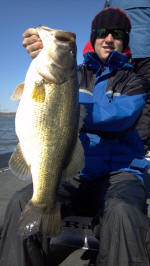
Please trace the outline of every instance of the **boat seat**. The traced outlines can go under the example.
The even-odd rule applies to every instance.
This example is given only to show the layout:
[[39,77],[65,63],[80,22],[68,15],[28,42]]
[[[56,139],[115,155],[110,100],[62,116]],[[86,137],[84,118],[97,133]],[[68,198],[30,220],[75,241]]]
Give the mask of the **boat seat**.
[[92,218],[90,217],[72,216],[68,216],[70,217],[66,217],[63,221],[62,229],[62,233],[56,237],[51,238],[50,243],[50,245],[55,246],[65,246],[73,248],[89,250],[98,250],[99,242],[95,237],[92,230],[91,224]]

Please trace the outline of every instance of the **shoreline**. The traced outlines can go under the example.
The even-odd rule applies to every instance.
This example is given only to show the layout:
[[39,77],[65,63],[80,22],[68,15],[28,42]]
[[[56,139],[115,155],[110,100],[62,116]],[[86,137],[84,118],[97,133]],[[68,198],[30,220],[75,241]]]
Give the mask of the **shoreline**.
[[14,112],[10,112],[6,113],[4,112],[0,112],[0,117],[6,117],[15,116],[17,114]]

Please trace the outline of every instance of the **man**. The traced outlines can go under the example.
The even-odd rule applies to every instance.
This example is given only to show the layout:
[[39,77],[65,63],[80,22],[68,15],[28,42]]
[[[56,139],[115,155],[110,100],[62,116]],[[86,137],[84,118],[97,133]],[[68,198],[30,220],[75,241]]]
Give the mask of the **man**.
[[[132,25],[129,44],[132,54],[132,64],[133,62],[135,72],[144,76],[148,80],[149,84],[149,89],[150,87],[150,31],[149,27],[150,17],[150,1],[148,0],[136,1],[138,0],[107,0],[105,3],[105,7],[118,7],[124,9],[130,18]],[[145,150],[148,160],[150,160],[150,151],[149,153],[150,147],[150,95],[147,103],[143,111],[143,115],[139,122],[137,126],[138,129],[145,146]]]
[[[94,226],[94,230],[98,239],[100,244],[96,264],[102,266],[125,266],[142,265],[146,266],[150,265],[150,229],[149,220],[146,215],[145,210],[145,204],[146,194],[143,179],[146,170],[149,165],[148,161],[144,158],[144,145],[135,127],[138,120],[146,103],[147,95],[147,83],[140,77],[134,73],[132,65],[128,63],[128,57],[122,54],[128,45],[131,24],[129,18],[123,10],[116,8],[104,9],[97,14],[92,23],[91,34],[90,39],[95,52],[88,52],[84,54],[84,62],[78,69],[80,95],[79,100],[85,107],[87,111],[80,137],[84,148],[85,156],[85,166],[80,175],[64,183],[60,190],[59,196],[62,203],[62,217],[69,215],[78,215],[91,216],[95,219]],[[30,186],[15,195],[8,207],[6,214],[0,249],[0,265],[4,266],[51,265],[50,261],[46,264],[45,257],[41,243],[36,235],[31,239],[22,239],[17,233],[17,224],[22,210],[32,195],[32,187]],[[28,29],[23,35],[24,40],[23,44],[33,59],[42,48],[42,44],[34,29]],[[36,254],[38,254],[38,265],[36,261]]]

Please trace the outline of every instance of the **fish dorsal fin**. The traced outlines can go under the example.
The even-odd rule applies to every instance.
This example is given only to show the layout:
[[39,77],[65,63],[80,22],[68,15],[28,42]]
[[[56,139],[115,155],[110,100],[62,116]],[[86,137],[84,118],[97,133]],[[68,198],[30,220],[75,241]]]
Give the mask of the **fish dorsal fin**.
[[13,174],[23,180],[26,180],[31,179],[31,174],[30,167],[26,162],[23,155],[21,148],[19,142],[15,149],[9,161],[9,167]]
[[12,100],[16,100],[21,99],[22,93],[23,95],[24,87],[24,82],[23,82],[19,84],[15,89],[11,97]]
[[[82,170],[84,166],[84,150],[78,135],[77,141],[74,148],[72,155],[69,162],[67,166],[63,171],[62,176],[64,178],[72,177],[74,176]],[[82,105],[80,105],[80,109],[79,126],[79,133],[83,125],[85,116],[86,116],[86,110],[84,106]]]
[[80,111],[79,124],[79,133],[84,123],[84,118],[86,117],[87,113],[85,108],[83,104],[80,104]]
[[70,159],[69,163],[65,169],[63,170],[62,177],[65,178],[72,177],[74,176],[82,170],[84,166],[84,151],[80,140],[78,136],[78,138],[74,148],[71,159]]

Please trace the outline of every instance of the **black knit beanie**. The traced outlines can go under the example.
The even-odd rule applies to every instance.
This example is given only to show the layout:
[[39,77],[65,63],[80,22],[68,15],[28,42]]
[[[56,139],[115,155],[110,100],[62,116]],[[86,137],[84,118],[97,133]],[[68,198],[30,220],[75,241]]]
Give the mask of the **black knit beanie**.
[[92,22],[91,29],[91,34],[90,38],[93,48],[94,46],[94,44],[97,37],[96,32],[95,30],[104,28],[105,29],[111,30],[112,29],[120,29],[124,31],[125,32],[125,36],[123,40],[123,45],[124,45],[123,49],[124,49],[128,46],[129,38],[129,33],[131,29],[131,23],[129,18],[125,11],[119,8],[104,8],[103,10],[98,13],[95,17]]

